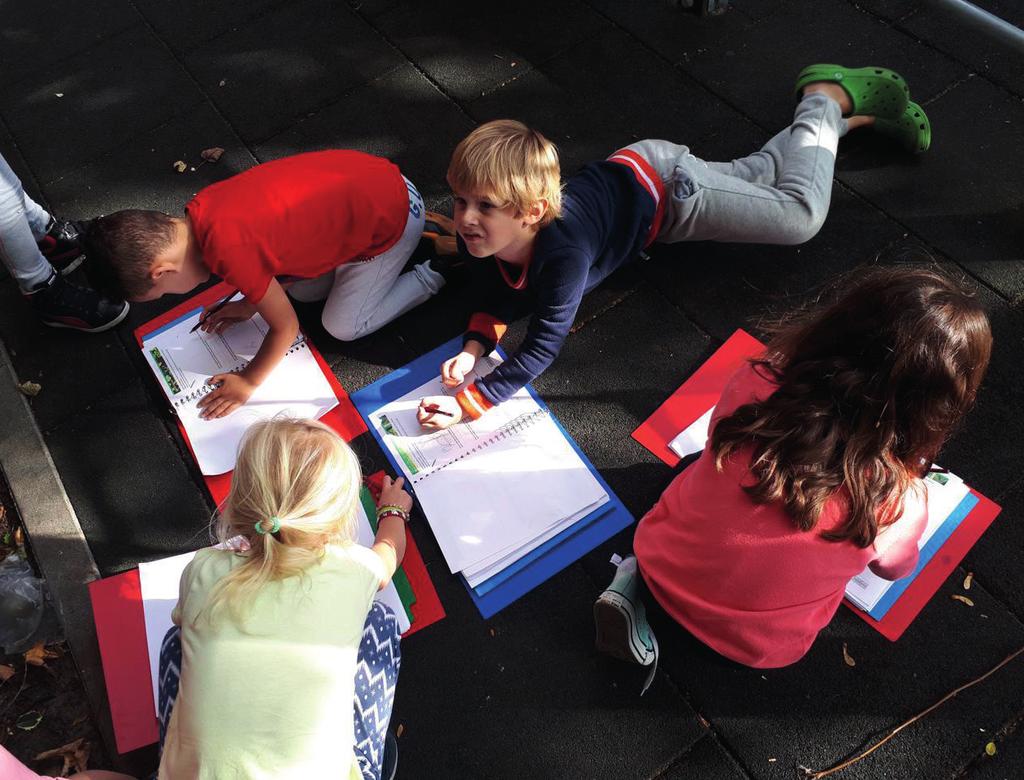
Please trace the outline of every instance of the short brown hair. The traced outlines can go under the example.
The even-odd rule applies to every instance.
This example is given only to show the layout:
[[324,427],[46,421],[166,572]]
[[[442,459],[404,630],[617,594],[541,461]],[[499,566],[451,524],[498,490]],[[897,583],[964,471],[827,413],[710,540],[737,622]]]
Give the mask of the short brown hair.
[[542,227],[561,215],[561,185],[559,159],[555,145],[538,132],[515,120],[504,119],[491,121],[479,126],[460,142],[453,153],[447,173],[447,182],[454,190],[485,195],[497,201],[496,205],[502,208],[511,206],[519,217],[540,200],[547,201],[547,209],[538,224]]
[[795,316],[779,324],[764,356],[752,361],[756,369],[778,383],[770,397],[741,406],[715,425],[710,447],[719,470],[727,457],[749,446],[752,483],[743,488],[756,504],[781,501],[800,531],[814,529],[826,503],[837,494],[846,498],[846,521],[822,536],[833,541],[849,540],[862,549],[871,545],[880,529],[898,518],[913,477],[921,477],[972,405],[991,357],[992,339],[988,318],[976,295],[961,283],[931,269],[898,267],[860,271],[842,280],[844,291],[834,303]]
[[175,223],[172,217],[162,212],[151,210],[128,209],[95,219],[89,230],[87,240],[91,263],[94,269],[97,285],[106,292],[119,298],[132,299],[144,296],[153,286],[150,271],[154,258],[175,239]]

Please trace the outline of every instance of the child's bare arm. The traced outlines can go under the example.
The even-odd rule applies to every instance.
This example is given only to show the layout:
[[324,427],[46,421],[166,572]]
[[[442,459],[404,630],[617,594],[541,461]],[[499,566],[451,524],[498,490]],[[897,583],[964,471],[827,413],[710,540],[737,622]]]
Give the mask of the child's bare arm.
[[[406,535],[405,522],[394,514],[380,518],[374,544],[372,549],[380,558],[384,566],[386,577],[380,584],[380,588],[386,587],[403,559],[406,548]],[[412,509],[412,498],[402,488],[404,480],[401,476],[393,481],[385,474],[380,497],[377,502],[378,508],[395,506],[407,513]]]
[[202,410],[201,415],[204,419],[218,418],[230,413],[246,402],[252,394],[284,356],[298,334],[298,321],[296,313],[283,288],[275,279],[271,281],[261,301],[255,305],[256,310],[268,324],[269,330],[259,350],[246,368],[238,374],[227,373],[213,376],[207,382],[221,385],[198,403]]

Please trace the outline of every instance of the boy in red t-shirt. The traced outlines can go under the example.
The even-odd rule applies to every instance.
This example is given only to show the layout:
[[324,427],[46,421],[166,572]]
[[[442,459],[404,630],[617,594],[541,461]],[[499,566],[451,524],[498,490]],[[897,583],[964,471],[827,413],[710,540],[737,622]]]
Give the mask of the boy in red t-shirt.
[[199,401],[203,418],[220,418],[242,405],[282,359],[298,333],[298,320],[288,295],[300,301],[326,300],[322,317],[326,331],[344,342],[371,333],[438,292],[445,282],[435,259],[400,273],[423,235],[424,202],[412,183],[388,160],[355,151],[335,150],[302,154],[262,164],[201,190],[186,206],[182,218],[147,210],[125,210],[97,219],[88,238],[111,287],[131,301],[150,301],[169,293],[187,293],[216,273],[245,296],[205,316],[202,329],[214,333],[259,312],[271,328],[258,352],[243,372],[210,377],[219,387]]

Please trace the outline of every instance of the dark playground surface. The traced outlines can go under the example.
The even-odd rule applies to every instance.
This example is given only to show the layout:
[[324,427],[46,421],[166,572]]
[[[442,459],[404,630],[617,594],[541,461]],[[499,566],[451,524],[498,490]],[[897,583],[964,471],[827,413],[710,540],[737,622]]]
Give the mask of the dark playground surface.
[[[38,3],[0,0],[0,148],[32,193],[61,215],[85,217],[135,205],[177,212],[200,187],[265,160],[318,148],[351,147],[391,157],[437,210],[449,210],[443,174],[453,145],[478,122],[509,115],[534,125],[560,145],[564,174],[637,138],[660,137],[689,145],[707,160],[748,154],[789,121],[795,74],[812,61],[886,65],[903,73],[934,124],[933,148],[916,160],[860,132],[841,144],[830,215],[820,235],[801,247],[695,244],[662,247],[616,274],[585,300],[573,335],[536,387],[635,516],[643,515],[672,473],[628,436],[737,326],[757,331],[758,317],[811,296],[830,277],[868,262],[896,262],[923,247],[944,267],[970,276],[989,308],[997,339],[992,367],[977,408],[943,455],[943,463],[1004,507],[1001,516],[897,644],[884,639],[843,607],[804,660],[790,668],[762,672],[731,665],[672,627],[661,626],[662,667],[650,692],[638,698],[642,672],[594,653],[590,605],[610,577],[609,554],[630,549],[631,528],[486,622],[446,567],[424,521],[412,527],[449,617],[406,641],[393,725],[402,727],[400,777],[791,778],[799,765],[823,769],[849,756],[1024,644],[1024,492],[1020,377],[1024,351],[1024,112],[1022,59],[921,2],[789,0],[737,3],[722,17],[697,18],[652,0],[484,4],[394,2],[135,0]],[[117,331],[93,337],[41,327],[9,278],[0,282],[0,334],[20,378],[43,384],[31,407],[103,575],[203,544],[212,506],[132,339],[131,330],[179,301],[138,305]],[[1007,778],[1024,776],[1024,674],[1019,661],[952,700],[839,778]],[[302,322],[350,393],[460,332],[471,306],[464,288],[452,289],[359,343],[340,344],[324,334],[315,307],[301,307]],[[353,442],[368,472],[385,463],[369,435]],[[980,2],[1019,26],[1024,20],[1019,3]],[[973,571],[972,608],[950,598]],[[198,166],[201,149],[225,147],[220,162]],[[178,159],[197,167],[179,175],[171,167]],[[857,665],[843,663],[844,642]]]

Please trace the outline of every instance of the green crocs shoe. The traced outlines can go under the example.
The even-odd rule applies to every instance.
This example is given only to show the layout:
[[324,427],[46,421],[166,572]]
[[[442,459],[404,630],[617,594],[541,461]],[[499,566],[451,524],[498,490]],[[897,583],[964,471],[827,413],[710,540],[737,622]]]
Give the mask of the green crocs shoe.
[[892,70],[877,67],[849,68],[833,64],[815,64],[803,69],[797,79],[795,90],[798,100],[802,95],[802,90],[808,85],[815,82],[830,82],[838,84],[847,92],[853,105],[850,115],[866,115],[895,120],[903,115],[909,99],[909,89],[903,78]]
[[896,140],[909,152],[915,154],[923,153],[929,149],[931,140],[931,128],[927,115],[919,105],[910,100],[903,115],[896,119],[877,119],[873,125],[874,129],[880,133]]
[[641,693],[645,693],[655,676],[659,651],[657,641],[647,621],[645,608],[638,596],[637,579],[639,575],[636,558],[632,555],[619,563],[613,581],[594,603],[594,615],[596,630],[596,647],[599,651],[628,662],[651,667]]

